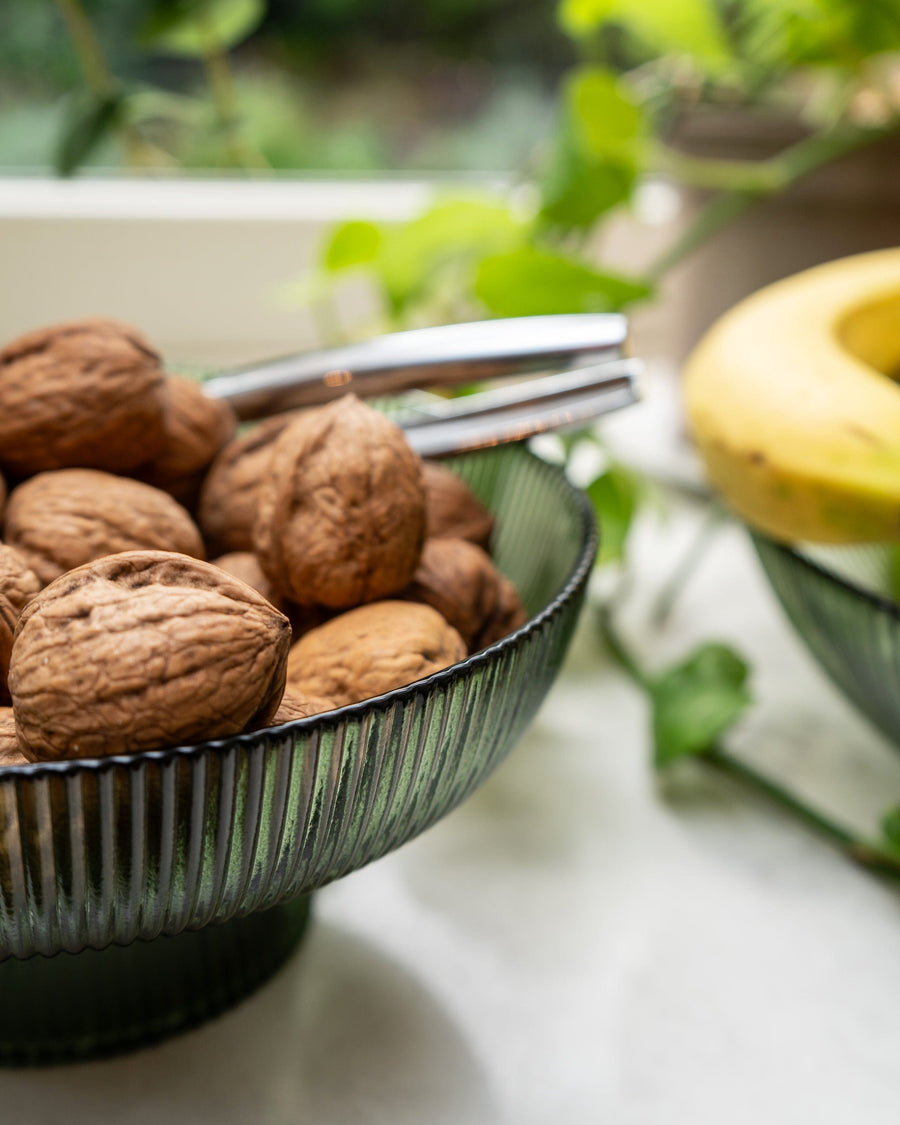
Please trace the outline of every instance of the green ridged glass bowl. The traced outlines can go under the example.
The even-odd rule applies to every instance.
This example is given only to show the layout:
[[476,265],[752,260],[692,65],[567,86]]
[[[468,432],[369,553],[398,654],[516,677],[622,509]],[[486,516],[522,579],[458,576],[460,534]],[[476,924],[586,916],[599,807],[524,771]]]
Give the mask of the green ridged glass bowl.
[[247,993],[280,965],[302,934],[310,892],[384,855],[427,828],[467,797],[503,759],[532,718],[562,664],[578,615],[597,546],[591,507],[559,470],[515,446],[455,459],[451,464],[496,515],[495,560],[518,587],[531,617],[522,628],[483,652],[413,685],[326,715],[198,746],[103,759],[30,765],[0,772],[0,1061],[20,1063],[53,1061],[124,1049],[201,1021]]
[[891,595],[891,548],[879,546],[858,546],[834,548],[785,546],[754,533],[754,545],[771,584],[801,638],[832,679],[861,712],[895,742],[900,742],[900,606]]

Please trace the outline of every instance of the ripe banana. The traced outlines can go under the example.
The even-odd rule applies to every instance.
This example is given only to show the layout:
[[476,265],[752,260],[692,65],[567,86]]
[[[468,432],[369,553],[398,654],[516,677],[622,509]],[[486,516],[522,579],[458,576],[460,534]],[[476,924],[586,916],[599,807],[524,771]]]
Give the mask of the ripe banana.
[[804,272],[769,286],[739,304],[713,326],[688,359],[685,377],[686,404],[691,425],[712,484],[746,521],[779,540],[839,543],[900,540],[900,388],[891,376],[900,377],[900,247],[842,259]]

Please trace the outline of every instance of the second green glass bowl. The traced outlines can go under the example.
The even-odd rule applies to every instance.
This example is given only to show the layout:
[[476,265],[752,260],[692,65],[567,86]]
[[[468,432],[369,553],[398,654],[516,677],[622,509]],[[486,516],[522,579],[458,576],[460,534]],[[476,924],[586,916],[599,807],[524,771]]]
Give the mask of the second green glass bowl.
[[829,548],[785,546],[754,532],[753,541],[768,578],[797,631],[828,674],[865,715],[895,742],[900,742],[900,606],[891,596],[891,549],[877,546]]

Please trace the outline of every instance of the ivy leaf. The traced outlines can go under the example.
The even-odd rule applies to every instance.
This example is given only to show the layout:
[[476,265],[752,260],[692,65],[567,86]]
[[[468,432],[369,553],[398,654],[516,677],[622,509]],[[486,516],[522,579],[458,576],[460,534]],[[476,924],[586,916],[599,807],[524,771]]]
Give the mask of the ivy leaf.
[[325,270],[334,273],[372,262],[376,258],[382,242],[382,231],[376,224],[365,221],[348,221],[336,227],[332,232],[322,251],[322,265]]
[[265,0],[157,0],[141,28],[138,39],[141,44],[165,53],[194,57],[202,57],[214,52],[227,51],[245,39],[259,26],[265,15]]
[[522,238],[522,226],[505,204],[493,199],[465,198],[445,201],[437,204],[412,221],[384,230],[382,242],[373,265],[394,314],[400,314],[414,301],[435,288],[449,267],[464,268],[485,255],[515,244]]
[[57,143],[54,163],[57,173],[62,176],[70,176],[82,166],[101,142],[108,136],[118,123],[125,96],[119,90],[102,95],[86,92],[71,100],[64,118],[62,130]]
[[660,770],[681,758],[701,754],[712,746],[740,717],[752,700],[746,685],[748,667],[745,661],[729,647],[721,644],[707,643],[698,648],[688,659],[657,678],[651,686],[653,714],[654,765]]
[[626,88],[613,72],[600,67],[585,66],[575,69],[566,82],[564,90],[564,102],[577,142],[586,156],[596,160],[621,164],[635,169],[640,163],[647,126],[642,109],[630,96]]
[[649,287],[644,283],[597,270],[575,259],[546,250],[526,246],[484,258],[477,267],[474,289],[476,297],[496,316],[521,316],[556,313],[613,311],[651,294]]
[[627,29],[656,54],[680,54],[688,56],[710,73],[721,72],[732,60],[732,55],[715,6],[707,0],[626,0],[563,0],[559,12],[560,21],[564,30],[577,39],[593,34],[606,24],[614,23]]
[[597,515],[600,532],[600,548],[598,558],[600,564],[622,560],[630,528],[641,499],[643,491],[640,480],[634,473],[618,465],[612,465],[587,487],[586,492],[593,504]]
[[546,172],[542,185],[542,203],[539,217],[541,222],[566,230],[587,229],[602,215],[627,200],[630,196],[636,179],[635,168],[627,164],[592,160],[580,151],[567,130],[557,144],[555,155]]

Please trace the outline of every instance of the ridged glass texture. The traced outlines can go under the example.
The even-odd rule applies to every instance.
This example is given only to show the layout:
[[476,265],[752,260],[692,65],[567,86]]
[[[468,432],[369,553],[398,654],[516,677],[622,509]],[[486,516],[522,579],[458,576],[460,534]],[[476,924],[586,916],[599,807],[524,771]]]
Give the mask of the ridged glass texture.
[[460,803],[502,760],[533,716],[560,667],[578,615],[596,546],[593,519],[584,497],[567,483],[562,473],[515,446],[457,459],[454,466],[497,515],[496,562],[516,583],[532,616],[525,627],[487,650],[424,681],[330,715],[193,747],[98,760],[15,767],[0,773],[0,958],[76,951],[178,933],[266,909],[309,892],[400,846]]
[[900,608],[890,595],[890,548],[875,546],[860,546],[833,548],[805,547],[799,549],[779,545],[760,535],[754,535],[754,544],[770,581],[795,628],[828,674],[856,706],[893,741],[900,741]]

